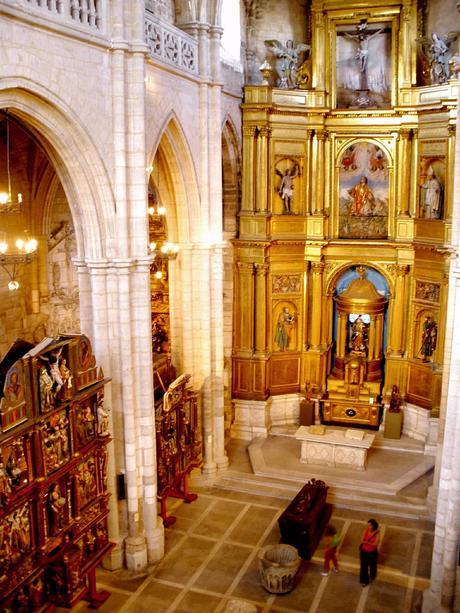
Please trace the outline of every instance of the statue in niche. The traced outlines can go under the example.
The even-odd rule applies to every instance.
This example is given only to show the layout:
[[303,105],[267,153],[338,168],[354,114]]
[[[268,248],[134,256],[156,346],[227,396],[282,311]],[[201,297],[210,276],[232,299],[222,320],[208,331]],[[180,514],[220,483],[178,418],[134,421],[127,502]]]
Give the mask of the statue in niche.
[[371,215],[375,207],[375,198],[372,190],[368,184],[368,180],[366,176],[362,176],[359,182],[347,192],[352,197],[353,201],[351,209],[351,215],[356,216],[367,215]]
[[63,524],[63,514],[66,501],[64,497],[62,496],[59,484],[55,483],[50,490],[48,499],[49,513],[49,525],[50,533],[53,537],[58,534],[62,528]]
[[282,179],[278,191],[279,195],[283,201],[284,205],[283,214],[292,214],[292,204],[294,196],[294,179],[299,175],[299,168],[297,164],[295,164],[293,169],[289,167],[284,171],[284,174],[279,170],[275,168],[276,174]]
[[291,331],[295,324],[295,315],[290,313],[289,309],[286,305],[282,310],[278,318],[276,329],[275,337],[275,341],[281,351],[286,351],[289,345]]
[[367,348],[368,334],[368,325],[364,321],[360,314],[351,325],[351,331],[349,345],[350,350],[357,353],[362,353],[366,352]]
[[443,187],[436,175],[432,166],[429,166],[425,182],[421,184],[422,193],[425,197],[422,197],[422,215],[427,219],[439,219],[441,215]]
[[[264,40],[266,46],[280,61],[277,67],[280,77],[277,82],[277,87],[285,89],[292,89],[298,87],[298,79],[299,57],[301,53],[309,50],[311,46],[304,44],[297,44],[296,46],[292,40],[288,40],[284,46],[279,40]],[[302,72],[301,79],[305,79],[304,69]]]
[[422,342],[420,352],[423,356],[423,361],[425,362],[429,361],[434,352],[436,348],[437,340],[437,325],[431,316],[426,316],[423,326],[422,337]]
[[433,31],[431,37],[427,37],[416,39],[421,45],[422,53],[429,68],[430,85],[440,85],[445,83],[449,80],[451,73],[449,63],[452,58],[451,44],[458,38],[459,32],[450,32],[444,35],[439,35]]
[[0,507],[5,506],[8,499],[11,493],[11,486],[10,479],[7,473],[2,461],[0,461]]

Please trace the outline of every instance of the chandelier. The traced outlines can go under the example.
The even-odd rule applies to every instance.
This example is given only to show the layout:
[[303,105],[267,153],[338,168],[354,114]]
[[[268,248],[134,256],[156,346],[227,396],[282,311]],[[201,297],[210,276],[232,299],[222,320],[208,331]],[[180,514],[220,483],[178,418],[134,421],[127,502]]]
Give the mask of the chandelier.
[[156,193],[149,193],[149,205],[148,209],[149,219],[149,235],[152,240],[149,243],[149,250],[153,257],[151,269],[154,276],[157,280],[161,280],[167,273],[167,264],[168,260],[175,259],[179,251],[179,247],[177,244],[167,241],[166,218],[166,208],[159,204]]
[[8,287],[9,291],[14,291],[18,289],[20,285],[18,280],[18,276],[22,266],[32,262],[36,254],[38,243],[35,238],[29,238],[26,233],[25,239],[19,238],[15,241],[13,250],[11,249],[7,241],[4,232],[0,239],[0,267],[5,271],[9,278]]
[[18,192],[16,200],[12,198],[10,164],[10,145],[9,122],[8,116],[6,116],[6,158],[7,180],[7,191],[0,192],[0,208],[1,212],[10,213],[17,212],[20,210],[22,202],[22,194]]

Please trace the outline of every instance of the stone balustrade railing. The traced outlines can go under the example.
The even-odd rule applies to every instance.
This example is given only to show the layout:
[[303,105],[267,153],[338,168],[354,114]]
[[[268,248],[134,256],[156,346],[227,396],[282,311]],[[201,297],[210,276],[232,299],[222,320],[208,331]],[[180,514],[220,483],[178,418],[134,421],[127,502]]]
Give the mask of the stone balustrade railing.
[[51,21],[57,24],[63,24],[75,26],[96,34],[100,33],[103,29],[107,0],[3,0],[4,6],[14,9],[22,9],[30,14],[31,11],[38,16]]
[[193,74],[198,74],[198,45],[195,39],[181,30],[165,22],[146,11],[145,18],[145,40],[150,52],[152,59],[157,60],[176,67],[183,71]]

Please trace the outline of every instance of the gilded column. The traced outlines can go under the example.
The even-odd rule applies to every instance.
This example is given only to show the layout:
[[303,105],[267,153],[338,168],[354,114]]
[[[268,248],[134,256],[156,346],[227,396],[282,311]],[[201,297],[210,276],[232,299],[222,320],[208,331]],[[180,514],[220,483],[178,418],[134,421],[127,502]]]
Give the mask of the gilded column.
[[403,338],[404,324],[405,298],[405,294],[406,276],[410,267],[403,265],[397,265],[396,270],[395,295],[394,299],[392,323],[392,335],[391,350],[393,354],[399,355],[403,355],[404,351],[404,342]]
[[412,128],[411,153],[410,176],[409,185],[410,183],[410,193],[409,197],[410,209],[410,216],[414,218],[417,216],[417,201],[419,188],[418,181],[418,128]]
[[255,211],[265,212],[267,209],[267,201],[268,191],[267,187],[268,169],[268,140],[271,129],[265,126],[261,126],[258,130],[256,145],[257,168],[255,189]]
[[399,195],[397,199],[398,203],[398,208],[397,215],[403,217],[409,217],[409,210],[410,202],[409,198],[410,192],[410,175],[411,153],[411,144],[410,139],[412,130],[402,129],[399,134],[398,147],[398,188]]
[[416,32],[411,32],[412,0],[404,0],[402,8],[402,18],[400,31],[401,57],[401,68],[402,82],[400,82],[400,87],[411,87],[412,74],[414,65],[415,55],[413,48],[415,49],[415,46],[411,44],[411,41],[416,39]]
[[321,343],[322,311],[322,293],[324,262],[312,262],[311,265],[312,287],[311,327],[311,347],[315,349],[319,348]]
[[452,215],[452,201],[453,197],[452,192],[452,188],[454,181],[453,164],[455,157],[455,146],[456,126],[453,124],[448,126],[447,158],[449,163],[446,169],[445,191],[444,204],[444,219],[447,221],[451,221]]
[[264,355],[266,351],[267,325],[266,327],[267,319],[267,274],[269,269],[268,265],[256,263],[255,266],[255,323],[255,354]]
[[306,156],[307,156],[305,185],[306,185],[305,201],[306,213],[307,215],[311,214],[313,209],[312,194],[313,170],[312,159],[313,161],[313,149],[312,144],[313,130],[308,129],[306,135],[307,142],[306,143]]
[[368,354],[370,360],[376,359],[376,320],[375,316],[371,316],[369,328]]
[[337,338],[336,349],[337,353],[337,357],[343,359],[345,358],[346,348],[346,327],[347,315],[343,313],[338,314]]
[[254,162],[255,152],[255,139],[256,127],[251,125],[247,126],[243,126],[243,151],[242,155],[243,163],[242,203],[242,211],[254,211],[254,170],[255,166]]
[[325,59],[326,55],[325,50],[326,41],[325,18],[323,11],[323,0],[313,0],[311,8],[313,25],[312,42],[313,57],[312,58],[312,89],[325,90],[325,76],[326,72]]
[[376,320],[376,339],[374,355],[375,355],[375,359],[380,359],[382,355],[383,330],[383,318],[384,318],[383,314],[378,314]]
[[320,130],[315,133],[315,138],[317,142],[316,147],[316,155],[315,166],[316,170],[315,175],[315,191],[314,214],[321,214],[323,210],[324,206],[324,154],[325,144],[328,134],[327,130]]
[[253,319],[254,307],[253,301],[254,289],[254,267],[253,263],[239,262],[237,264],[238,275],[237,292],[237,301],[234,303],[238,305],[235,314],[235,329],[237,332],[236,343],[236,347],[238,351],[244,352],[252,354],[253,350],[253,335],[254,323]]

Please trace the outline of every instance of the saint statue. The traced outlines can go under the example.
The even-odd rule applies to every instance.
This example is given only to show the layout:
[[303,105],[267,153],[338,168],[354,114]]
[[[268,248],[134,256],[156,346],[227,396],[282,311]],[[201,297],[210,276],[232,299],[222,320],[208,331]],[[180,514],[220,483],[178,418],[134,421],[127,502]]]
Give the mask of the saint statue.
[[360,314],[353,323],[351,327],[351,333],[350,338],[349,347],[352,351],[361,353],[366,351],[367,347],[368,326],[362,319]]
[[294,325],[295,321],[295,315],[290,313],[288,307],[284,307],[282,311],[279,316],[276,328],[275,341],[282,352],[288,348],[290,337],[290,333]]
[[368,184],[368,180],[366,176],[362,176],[359,182],[352,188],[348,192],[353,199],[353,203],[351,209],[351,215],[356,216],[367,215],[371,215],[375,206],[375,198],[372,190]]
[[422,190],[425,190],[425,195],[423,203],[424,207],[423,213],[425,218],[430,219],[439,219],[441,215],[442,197],[442,185],[436,176],[431,165],[428,169],[426,180],[421,186]]
[[398,413],[401,411],[401,407],[402,401],[398,386],[394,385],[393,385],[390,399],[389,408],[389,412],[394,413]]
[[279,195],[282,199],[284,204],[284,208],[283,213],[288,214],[292,213],[292,203],[294,195],[294,180],[298,175],[298,166],[299,165],[295,164],[294,169],[288,167],[283,174],[277,169],[275,169],[276,174],[281,177],[281,182],[278,191]]
[[432,32],[431,37],[427,37],[416,39],[421,44],[422,54],[429,66],[430,84],[440,85],[446,83],[450,77],[451,71],[449,64],[452,58],[452,44],[458,37],[459,32],[457,31],[442,35]]
[[437,325],[431,316],[427,316],[423,325],[422,338],[422,343],[421,347],[420,352],[423,356],[423,362],[429,361],[429,359],[433,354],[436,348],[437,340]]

